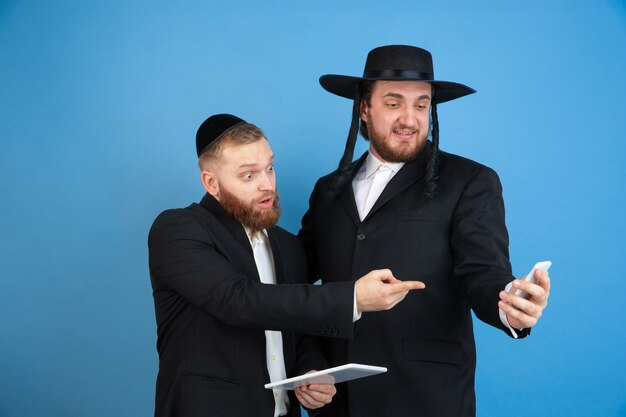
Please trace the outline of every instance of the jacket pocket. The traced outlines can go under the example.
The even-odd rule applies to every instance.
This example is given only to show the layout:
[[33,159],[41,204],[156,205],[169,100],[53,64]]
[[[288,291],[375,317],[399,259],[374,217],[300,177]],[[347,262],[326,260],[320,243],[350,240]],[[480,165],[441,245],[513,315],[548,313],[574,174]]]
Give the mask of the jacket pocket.
[[183,381],[185,385],[190,385],[211,388],[218,389],[235,390],[239,389],[240,383],[239,381],[225,377],[218,376],[204,373],[194,373],[188,372],[183,374]]
[[462,364],[463,350],[460,344],[443,340],[420,338],[408,338],[403,340],[403,354],[405,359],[411,360],[440,363],[445,363],[455,365]]
[[441,211],[431,211],[420,210],[416,211],[402,211],[397,213],[397,220],[401,222],[406,221],[411,221],[434,222],[439,222],[442,214]]

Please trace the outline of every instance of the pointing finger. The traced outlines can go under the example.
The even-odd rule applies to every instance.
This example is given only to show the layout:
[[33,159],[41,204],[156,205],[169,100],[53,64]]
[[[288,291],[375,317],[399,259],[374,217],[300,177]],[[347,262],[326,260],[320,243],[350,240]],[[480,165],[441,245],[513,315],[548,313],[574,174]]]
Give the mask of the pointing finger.
[[419,289],[423,289],[426,287],[424,283],[420,281],[401,281],[396,284],[391,284],[395,287],[397,287],[397,291],[399,292],[403,291],[407,291]]

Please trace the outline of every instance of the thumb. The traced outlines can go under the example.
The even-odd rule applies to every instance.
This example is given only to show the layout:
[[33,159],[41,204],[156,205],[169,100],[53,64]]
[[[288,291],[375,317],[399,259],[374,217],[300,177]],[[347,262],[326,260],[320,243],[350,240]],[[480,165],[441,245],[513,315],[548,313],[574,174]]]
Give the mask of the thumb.
[[392,271],[388,269],[382,269],[378,270],[375,270],[371,271],[368,275],[372,276],[373,279],[378,280],[384,282],[392,283],[393,282],[400,282],[393,275]]

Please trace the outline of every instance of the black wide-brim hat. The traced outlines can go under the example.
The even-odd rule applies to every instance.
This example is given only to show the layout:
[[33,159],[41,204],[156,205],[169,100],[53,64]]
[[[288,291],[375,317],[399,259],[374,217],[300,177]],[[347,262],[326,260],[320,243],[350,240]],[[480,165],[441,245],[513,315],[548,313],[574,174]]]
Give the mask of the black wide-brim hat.
[[347,98],[355,99],[357,88],[363,81],[425,81],[435,86],[433,102],[441,103],[462,97],[476,92],[475,90],[465,85],[454,82],[437,80],[435,79],[432,59],[432,55],[426,50],[418,47],[399,45],[377,47],[369,52],[362,77],[329,74],[321,76],[319,81],[324,89],[334,94]]

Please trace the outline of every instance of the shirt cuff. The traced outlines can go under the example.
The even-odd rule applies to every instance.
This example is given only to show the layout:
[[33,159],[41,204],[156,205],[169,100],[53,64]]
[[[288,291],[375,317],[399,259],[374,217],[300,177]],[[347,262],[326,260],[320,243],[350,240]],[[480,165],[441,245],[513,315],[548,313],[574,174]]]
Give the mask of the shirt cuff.
[[355,322],[361,318],[362,313],[360,311],[359,313],[357,308],[356,289],[356,284],[354,288],[353,307],[353,322]]
[[[513,338],[517,339],[518,337],[517,332],[512,328],[508,322],[508,320],[505,312],[501,309],[499,309],[499,316],[502,323],[510,332]],[[505,287],[504,291],[507,292],[511,289],[512,285],[512,281]]]

